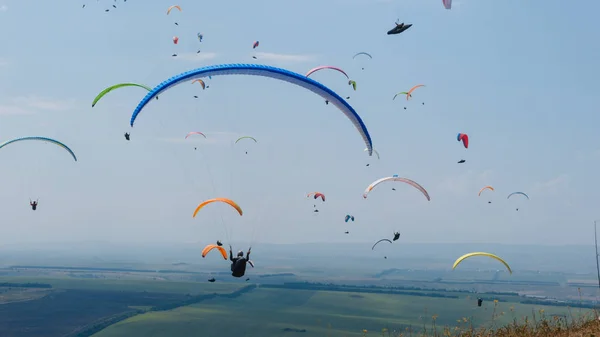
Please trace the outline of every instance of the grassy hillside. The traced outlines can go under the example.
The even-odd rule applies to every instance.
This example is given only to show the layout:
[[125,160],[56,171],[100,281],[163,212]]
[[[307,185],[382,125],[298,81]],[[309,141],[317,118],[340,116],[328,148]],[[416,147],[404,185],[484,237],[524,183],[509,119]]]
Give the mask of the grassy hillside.
[[297,334],[305,332],[307,336],[363,336],[363,330],[381,333],[381,328],[405,333],[431,330],[433,326],[461,326],[465,332],[471,327],[486,327],[503,326],[527,316],[531,319],[534,314],[544,313],[545,317],[568,317],[579,314],[579,309],[569,312],[569,308],[524,305],[512,302],[484,302],[483,307],[477,307],[475,299],[467,296],[456,299],[400,295],[260,288],[233,300],[215,299],[169,311],[142,314],[120,322],[94,335],[94,337],[139,336],[190,336],[202,330],[204,336],[281,336],[284,332]]

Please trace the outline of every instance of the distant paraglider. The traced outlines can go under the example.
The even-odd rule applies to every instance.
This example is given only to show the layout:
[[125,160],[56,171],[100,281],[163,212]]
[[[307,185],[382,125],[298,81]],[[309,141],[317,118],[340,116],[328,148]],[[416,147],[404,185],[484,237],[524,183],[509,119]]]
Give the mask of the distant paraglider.
[[469,145],[469,138],[467,134],[462,133],[458,133],[457,137],[457,141],[462,141],[464,148],[468,149]]
[[[529,199],[528,195],[523,192],[514,192],[510,194],[509,194],[507,198],[508,200],[509,198],[510,200],[511,196],[516,195],[522,195],[527,198],[528,201]],[[516,208],[516,211],[519,211],[519,208]]]
[[378,185],[383,182],[392,181],[399,182],[403,182],[414,187],[420,191],[427,199],[429,201],[430,201],[430,197],[428,193],[422,186],[415,182],[409,179],[396,176],[391,176],[393,177],[385,177],[377,180],[368,186],[365,190],[362,197],[366,199],[370,191],[372,190]]
[[399,34],[405,31],[413,25],[411,24],[409,24],[405,25],[404,23],[400,23],[396,22],[396,26],[387,32],[387,35],[392,35]]
[[372,250],[374,250],[375,246],[377,246],[379,243],[384,242],[390,242],[388,243],[392,244],[392,241],[388,239],[382,239],[378,241],[372,246]]
[[512,271],[509,265],[503,259],[496,255],[490,253],[482,252],[473,252],[464,255],[458,258],[454,263],[452,268],[453,270],[464,260],[471,257],[478,256],[484,256],[489,257],[495,259],[503,264],[512,275]]

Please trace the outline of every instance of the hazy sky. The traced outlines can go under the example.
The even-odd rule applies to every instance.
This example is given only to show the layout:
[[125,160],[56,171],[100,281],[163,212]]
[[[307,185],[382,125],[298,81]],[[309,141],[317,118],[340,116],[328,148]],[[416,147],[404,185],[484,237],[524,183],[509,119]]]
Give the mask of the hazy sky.
[[[453,10],[445,10],[439,0],[370,1],[366,0],[238,1],[232,2],[119,0],[115,10],[109,0],[67,1],[0,0],[0,139],[43,135],[63,141],[79,156],[77,163],[61,148],[41,142],[19,143],[0,150],[1,242],[104,240],[124,242],[207,242],[227,238],[223,228],[233,229],[233,243],[249,237],[258,242],[369,242],[401,230],[405,242],[478,242],[564,244],[589,244],[599,199],[600,132],[597,102],[600,50],[597,16],[600,4],[593,2],[455,0]],[[140,88],[126,88],[110,93],[92,109],[91,101],[104,87],[121,82],[138,82],[152,87],[175,74],[208,64],[261,62],[303,73],[318,65],[343,67],[359,85],[354,93],[341,73],[322,71],[313,77],[344,96],[363,118],[382,160],[367,157],[360,135],[342,113],[307,90],[271,79],[240,76],[214,77],[203,92],[198,85],[184,84],[163,94],[144,109],[132,130],[128,125],[133,109],[146,93]],[[378,186],[365,201],[361,193],[374,179],[395,174],[413,179],[429,190],[430,202],[410,186],[400,183]],[[242,218],[227,205],[209,205],[194,220],[191,215],[198,202],[215,197],[234,198],[244,210]],[[321,190],[327,197],[316,216],[305,193]],[[397,19],[415,26],[398,36],[385,35]],[[422,83],[409,102],[393,95]],[[469,150],[456,141],[458,131],[470,135]],[[183,139],[188,131],[203,131],[208,138]],[[512,191],[525,191],[532,199],[505,198]],[[257,142],[231,143],[241,135],[255,136]],[[40,207],[35,213],[28,207],[29,198],[40,198]],[[479,198],[478,190],[489,184],[497,190]],[[184,11],[166,15],[167,7],[178,3]],[[373,60],[351,57],[362,50],[371,53]],[[355,215],[355,223],[344,224],[345,214]],[[123,132],[132,131],[131,143],[124,140]],[[201,44],[195,36],[199,31],[205,36]],[[171,42],[174,34],[180,38],[177,47]],[[255,39],[261,46],[252,50]]]

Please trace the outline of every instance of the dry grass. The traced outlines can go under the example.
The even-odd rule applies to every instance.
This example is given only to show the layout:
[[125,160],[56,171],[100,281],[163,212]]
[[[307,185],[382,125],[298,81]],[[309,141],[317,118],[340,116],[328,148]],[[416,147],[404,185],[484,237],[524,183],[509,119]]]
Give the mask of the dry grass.
[[506,313],[498,313],[494,310],[491,323],[488,327],[476,328],[472,325],[469,318],[465,317],[457,321],[457,325],[453,327],[442,327],[436,326],[437,315],[432,316],[430,326],[422,326],[419,332],[413,332],[411,327],[401,331],[391,331],[387,329],[374,333],[363,329],[363,337],[373,336],[392,337],[600,337],[600,319],[599,312],[595,310],[584,314],[580,311],[576,318],[572,313],[570,317],[562,316],[547,317],[542,310],[532,312],[532,316],[519,319],[515,317],[510,325],[498,327],[495,323],[496,318]]

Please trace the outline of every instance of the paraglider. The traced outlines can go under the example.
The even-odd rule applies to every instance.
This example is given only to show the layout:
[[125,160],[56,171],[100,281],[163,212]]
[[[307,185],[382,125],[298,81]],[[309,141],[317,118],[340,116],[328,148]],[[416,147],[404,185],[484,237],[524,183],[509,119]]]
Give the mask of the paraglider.
[[202,43],[203,35],[201,33],[197,33],[197,37],[200,43],[201,41]]
[[382,239],[378,241],[372,246],[372,250],[374,250],[375,246],[381,242],[389,242],[390,244],[393,242],[388,239]]
[[[483,299],[479,298],[478,297],[477,302],[478,307],[481,307],[482,305]],[[452,0],[447,0],[450,1]]]
[[453,0],[442,0],[442,2],[445,8],[446,9],[450,10],[451,9],[452,1]]
[[417,85],[411,88],[406,94],[406,98],[408,101],[411,96],[412,98],[412,92],[416,89],[420,87],[424,87],[424,85],[422,84],[418,84],[420,85]]
[[203,202],[198,205],[193,214],[194,219],[195,218],[198,212],[205,206],[211,203],[217,202],[222,202],[228,204],[236,210],[239,214],[241,217],[243,214],[243,212],[239,205],[232,200],[231,199],[223,198],[213,198],[215,199],[210,199]]
[[173,39],[172,38],[174,44],[178,44],[179,38],[176,36],[174,36]]
[[[248,136],[244,136],[240,137],[236,140],[234,144],[237,144],[240,140],[244,139],[248,139],[253,140],[256,144],[257,142],[257,141],[254,137]],[[247,150],[246,152],[245,150],[245,154],[248,154]]]
[[354,216],[350,215],[346,215],[345,218],[345,222],[347,223],[350,219],[353,223],[354,221]]
[[484,256],[489,257],[495,259],[503,264],[512,275],[512,271],[510,267],[503,259],[496,255],[490,253],[482,252],[473,252],[464,255],[458,258],[454,263],[452,268],[453,270],[464,260],[471,257],[476,256]]
[[514,192],[510,194],[509,194],[507,198],[508,200],[511,196],[516,195],[521,195],[525,196],[528,200],[530,199],[527,194],[526,194],[523,192]]
[[400,237],[400,233],[398,232],[394,232],[394,234],[393,241],[397,241]]
[[197,83],[199,83],[202,87],[203,91],[206,87],[205,83],[204,81],[200,79],[197,79],[191,82],[192,84]]
[[489,190],[494,191],[494,188],[491,186],[486,186],[482,188],[481,188],[479,192],[478,191],[478,196],[482,196],[481,195],[484,190]]
[[186,140],[189,136],[194,135],[194,134],[203,136],[206,139],[207,138],[202,132],[194,131],[190,132],[185,136],[185,138]]
[[29,140],[33,140],[49,142],[63,148],[65,150],[70,154],[75,161],[77,161],[77,158],[74,153],[69,147],[62,143],[56,140],[44,137],[23,137],[21,138],[17,138],[0,144],[0,149],[6,146],[16,142],[24,141]]
[[[510,194],[509,194],[507,198],[508,199],[512,198],[511,197],[511,196],[516,195],[522,195],[526,197],[528,201],[529,199],[528,195],[523,192],[514,192]],[[516,211],[519,211],[519,208],[516,208]]]
[[319,66],[308,71],[305,76],[308,77],[312,74],[316,72],[321,70],[328,69],[335,70],[341,73],[349,80],[351,80],[350,79],[346,72],[344,71],[340,68],[332,66]]
[[208,282],[214,283],[216,280],[214,277],[210,279],[208,279]]
[[[370,58],[371,60],[372,58],[372,56],[368,53],[364,52],[360,52],[356,54],[353,57],[354,60],[357,56],[364,55]],[[364,70],[364,67],[361,67],[362,70]]]
[[223,245],[221,241],[219,240],[216,241],[217,246],[219,246],[219,247]]
[[363,198],[367,199],[367,196],[371,190],[381,183],[383,182],[390,181],[403,182],[412,186],[419,190],[426,198],[429,202],[430,201],[430,197],[428,193],[422,186],[415,182],[409,179],[405,178],[401,178],[396,175],[396,176],[389,177],[385,177],[377,180],[369,185],[365,190],[363,194]]
[[208,76],[225,75],[248,75],[268,77],[291,83],[309,90],[325,99],[329,101],[339,109],[350,119],[361,135],[371,156],[372,154],[372,142],[368,131],[361,118],[351,106],[346,101],[333,91],[320,83],[313,80],[305,76],[283,69],[264,65],[250,64],[226,64],[224,65],[213,65],[185,72],[172,77],[167,80],[162,82],[148,93],[139,103],[133,112],[129,123],[133,127],[135,120],[143,109],[152,99],[162,92],[171,88],[182,82]]
[[34,201],[31,201],[31,198],[30,200],[30,205],[33,211],[35,211],[37,208],[38,204],[38,200]]
[[461,142],[462,140],[464,147],[468,149],[469,143],[469,138],[467,134],[462,133],[458,133],[457,137],[457,141]]
[[246,264],[248,263],[254,268],[253,261],[249,260],[249,256],[251,252],[251,246],[248,250],[245,258],[243,255],[243,251],[240,250],[235,258],[233,257],[232,248],[230,245],[230,260],[232,261],[231,266],[232,277],[233,276],[237,278],[244,276],[246,268]]
[[130,133],[126,132],[125,132],[124,136],[127,141],[130,141]]
[[368,53],[364,52],[360,52],[356,54],[353,57],[353,59],[357,57],[358,56],[363,55],[367,56],[372,59],[372,56]]
[[412,26],[412,24],[405,25],[404,23],[400,23],[400,24],[396,22],[396,26],[387,32],[387,35],[392,35],[399,34],[403,32]]
[[253,44],[253,49],[257,48],[259,45],[259,41],[255,41]]
[[[113,90],[120,88],[129,86],[133,86],[143,88],[147,90],[149,93],[152,89],[151,88],[141,84],[133,83],[119,83],[121,84],[116,84],[105,89],[100,92],[94,99],[92,103],[92,107],[94,107],[99,100],[105,95]],[[158,95],[156,98],[158,99]]]
[[407,95],[407,98],[410,94],[407,92],[400,92],[396,94],[395,94],[393,98],[394,101],[395,99],[398,95]]
[[307,193],[307,197],[310,197],[312,195],[315,200],[318,198],[322,198],[321,199],[324,203],[325,199],[325,195],[319,192],[312,192],[308,194]]
[[219,245],[207,245],[202,251],[202,255],[201,253],[202,258],[205,258],[207,254],[211,251],[215,249],[217,249],[221,255],[226,261],[227,259],[227,253],[224,248]]
[[180,6],[178,5],[172,5],[174,6],[170,6],[167,11],[167,15],[169,15],[172,9],[176,8],[177,9],[181,12],[182,10]]
[[354,91],[356,91],[356,81],[352,80],[350,80],[349,79],[348,84],[352,86]]
[[462,158],[459,162],[458,160],[459,165],[460,163],[464,163],[467,161],[463,159]]

